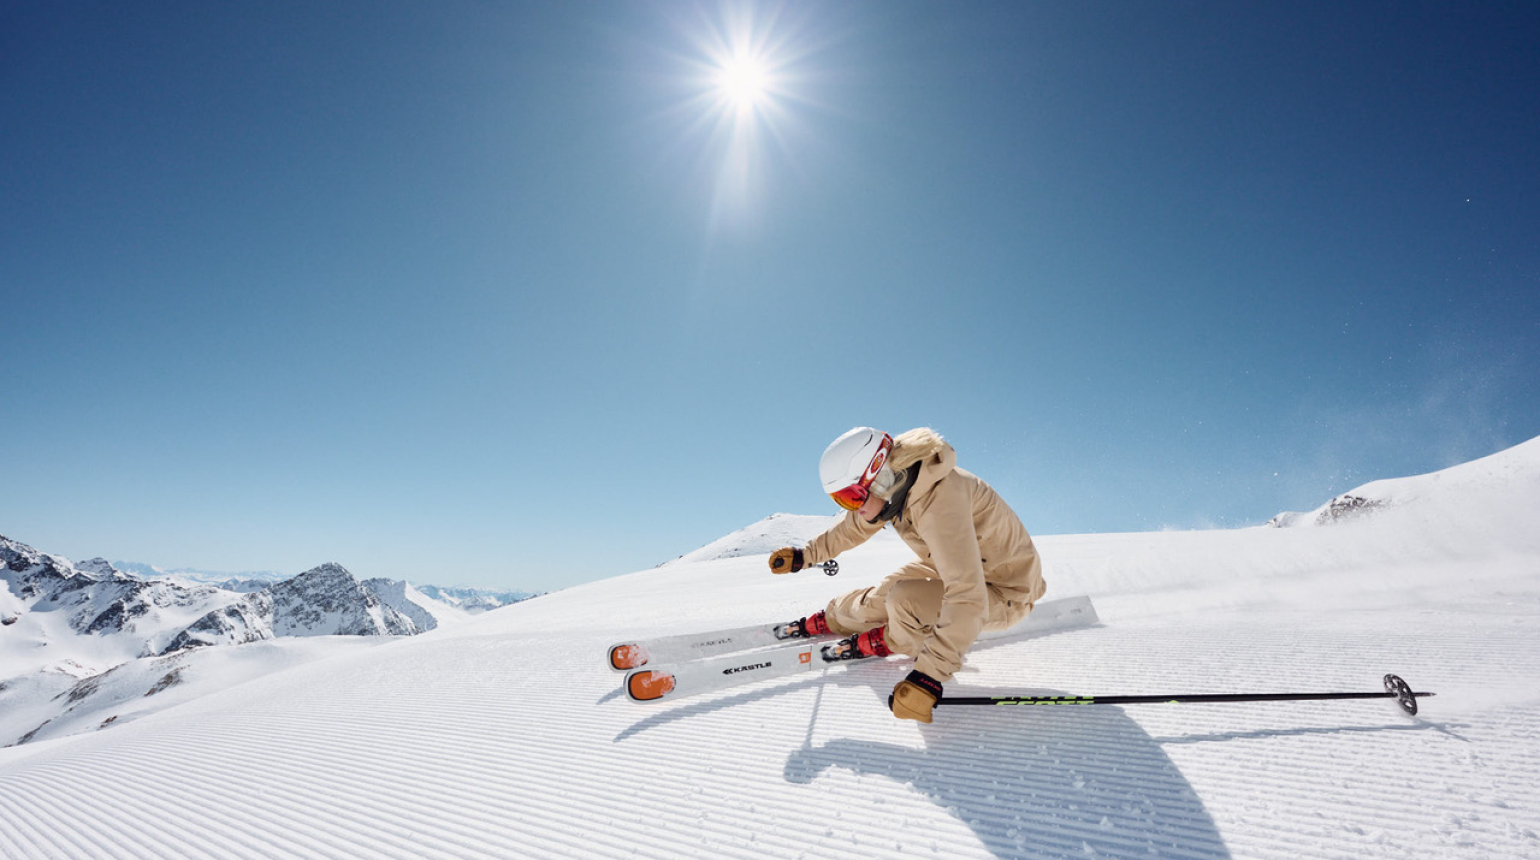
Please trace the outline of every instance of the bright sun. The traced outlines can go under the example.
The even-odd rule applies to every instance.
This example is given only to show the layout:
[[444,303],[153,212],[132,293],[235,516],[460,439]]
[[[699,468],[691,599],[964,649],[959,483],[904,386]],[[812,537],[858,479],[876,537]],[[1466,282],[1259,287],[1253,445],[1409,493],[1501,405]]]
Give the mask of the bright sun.
[[798,136],[798,108],[807,105],[810,74],[808,58],[815,42],[809,42],[812,14],[801,10],[819,7],[736,3],[720,5],[717,14],[710,13],[705,3],[696,7],[705,14],[698,26],[684,34],[691,50],[678,56],[684,67],[675,79],[685,100],[676,104],[686,132],[702,142],[700,163],[711,189],[709,215],[712,228],[747,225],[772,171],[778,165],[789,143]]
[[720,70],[718,84],[723,95],[731,104],[740,110],[751,109],[766,97],[769,87],[769,76],[763,63],[753,58],[739,57],[727,61]]

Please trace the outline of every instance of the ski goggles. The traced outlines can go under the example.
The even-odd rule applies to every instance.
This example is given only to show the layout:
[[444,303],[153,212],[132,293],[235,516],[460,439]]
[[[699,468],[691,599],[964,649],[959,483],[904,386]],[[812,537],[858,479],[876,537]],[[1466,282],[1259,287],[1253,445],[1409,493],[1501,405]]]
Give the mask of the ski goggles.
[[870,496],[869,480],[864,483],[857,483],[830,494],[831,498],[842,508],[852,511],[860,509]]

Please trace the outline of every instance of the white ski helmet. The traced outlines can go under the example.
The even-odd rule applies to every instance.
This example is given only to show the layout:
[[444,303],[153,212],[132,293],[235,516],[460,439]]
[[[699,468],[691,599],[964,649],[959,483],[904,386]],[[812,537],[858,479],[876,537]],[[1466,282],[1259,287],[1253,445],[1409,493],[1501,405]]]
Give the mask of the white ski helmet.
[[869,427],[857,427],[843,434],[828,446],[820,461],[820,477],[823,488],[841,507],[850,510],[860,509],[870,495],[870,485],[887,461],[893,447],[893,438],[885,432]]

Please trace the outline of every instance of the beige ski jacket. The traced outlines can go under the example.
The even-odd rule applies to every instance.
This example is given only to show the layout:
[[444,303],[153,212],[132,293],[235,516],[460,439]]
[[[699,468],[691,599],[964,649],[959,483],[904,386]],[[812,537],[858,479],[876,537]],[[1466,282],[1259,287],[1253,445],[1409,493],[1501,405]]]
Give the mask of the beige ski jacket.
[[[1011,624],[1023,617],[1046,590],[1039,557],[1028,532],[1003,499],[982,479],[956,466],[956,451],[931,430],[921,427],[898,437],[891,462],[900,471],[919,461],[921,468],[902,512],[892,521],[895,530],[919,558],[920,573],[934,572],[944,583],[944,596],[938,622],[916,658],[915,669],[945,682],[961,667],[962,659],[988,621]],[[806,565],[818,564],[865,542],[887,525],[867,523],[855,512],[849,512],[836,525],[810,542],[803,552]],[[1008,613],[991,610],[991,600],[1001,609],[1007,603],[1019,609]],[[906,575],[914,565],[896,575]]]

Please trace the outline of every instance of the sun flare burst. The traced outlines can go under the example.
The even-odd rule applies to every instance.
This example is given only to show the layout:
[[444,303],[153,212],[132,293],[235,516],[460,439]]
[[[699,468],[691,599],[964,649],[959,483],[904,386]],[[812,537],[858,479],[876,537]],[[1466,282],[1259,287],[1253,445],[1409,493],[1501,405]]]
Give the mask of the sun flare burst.
[[730,105],[740,110],[752,109],[768,97],[771,89],[772,82],[765,63],[758,58],[746,56],[730,58],[722,65],[717,80],[721,93]]
[[714,228],[741,226],[752,222],[775,175],[790,164],[789,152],[808,133],[806,109],[817,104],[809,92],[818,76],[816,55],[829,44],[829,39],[826,14],[801,6],[729,4],[712,14],[680,23],[688,49],[681,54],[680,101],[674,103],[696,158],[703,187],[709,188],[709,221]]

